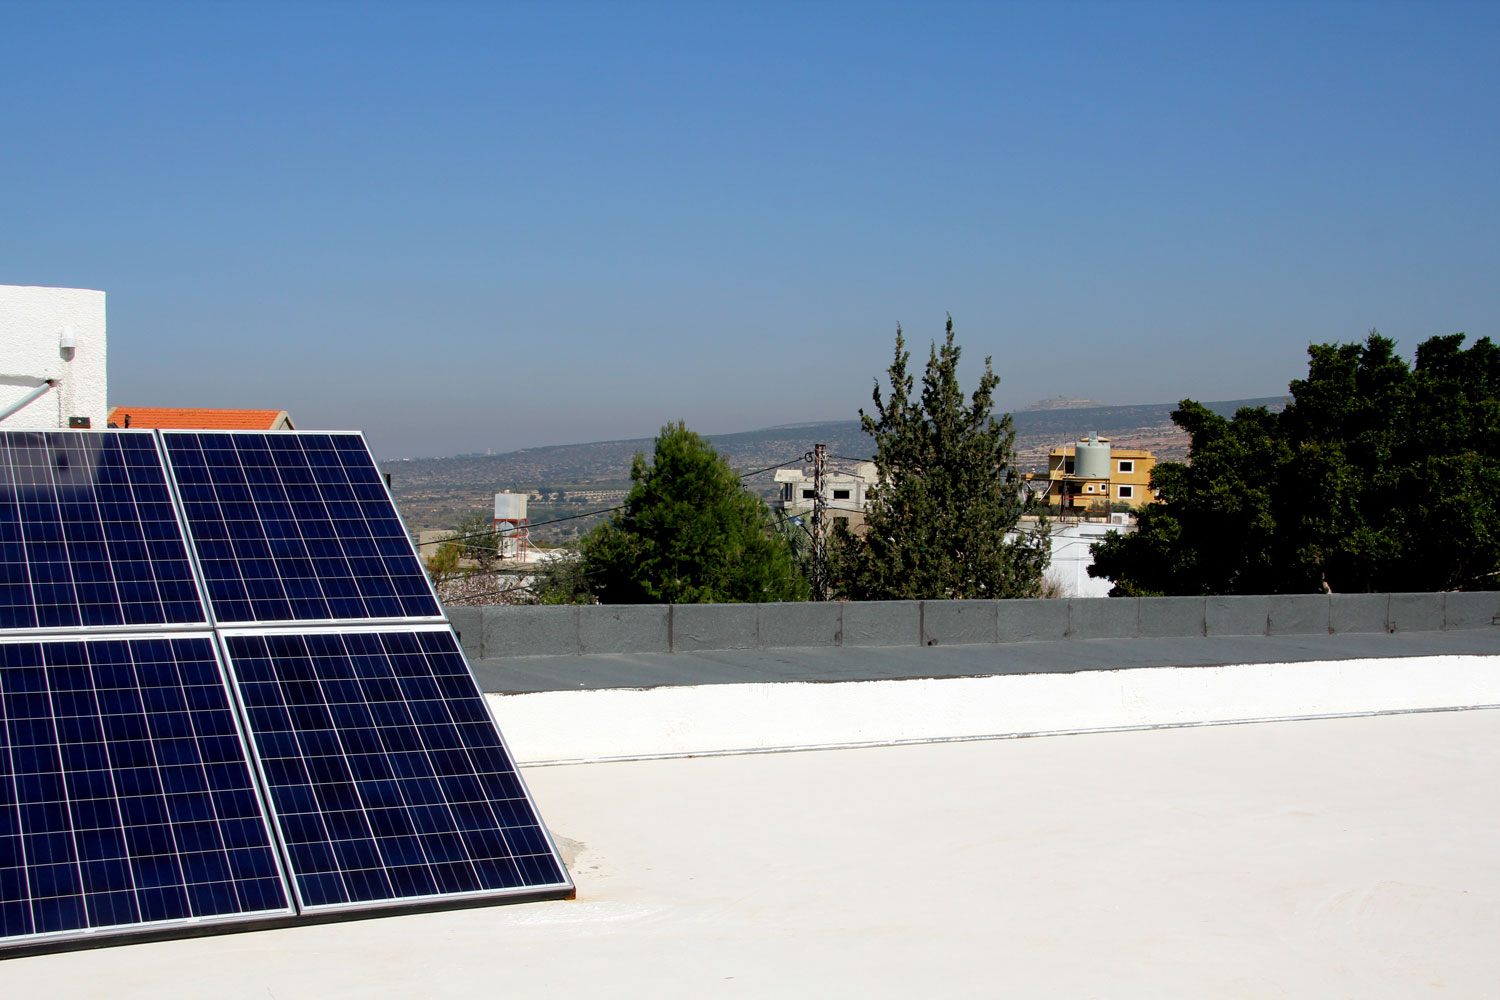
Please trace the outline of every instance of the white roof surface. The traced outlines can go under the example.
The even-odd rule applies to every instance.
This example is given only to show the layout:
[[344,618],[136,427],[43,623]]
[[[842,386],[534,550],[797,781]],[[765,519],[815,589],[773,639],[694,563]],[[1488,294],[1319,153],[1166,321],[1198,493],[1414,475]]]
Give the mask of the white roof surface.
[[579,898],[111,947],[0,961],[7,994],[14,997],[216,998],[468,997],[1332,997],[1493,996],[1500,980],[1499,715],[1469,711],[833,751],[626,762],[529,769],[527,777],[577,879]]

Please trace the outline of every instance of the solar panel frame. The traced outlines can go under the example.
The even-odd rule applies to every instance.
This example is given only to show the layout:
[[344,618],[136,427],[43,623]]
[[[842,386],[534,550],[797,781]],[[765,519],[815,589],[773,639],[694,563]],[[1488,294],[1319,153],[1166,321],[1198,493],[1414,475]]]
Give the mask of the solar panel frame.
[[[0,509],[14,507],[15,522],[0,516],[0,566],[24,566],[27,583],[5,582],[13,573],[0,567],[0,587],[27,587],[36,617],[32,624],[0,625],[0,635],[106,634],[207,629],[210,625],[209,606],[178,504],[175,485],[158,435],[150,429],[47,429],[0,432]],[[47,440],[49,449],[61,451],[56,442],[75,444],[74,452],[86,450],[88,441],[106,442],[112,438],[149,440],[160,484],[134,483],[126,473],[134,517],[124,517],[120,500],[107,502],[117,517],[105,517],[101,489],[121,484],[91,483],[88,501],[68,500],[68,506],[93,506],[99,516],[93,519],[67,519],[63,513],[62,487],[54,479],[49,500],[7,500],[3,493],[17,472],[13,466],[16,439],[34,436]],[[42,623],[34,573],[42,565],[68,566],[68,585],[73,589],[78,621]],[[69,526],[98,528],[98,539],[40,539],[29,537],[23,523],[22,504],[57,506],[56,531],[66,537]],[[85,623],[83,607],[109,607],[111,603],[79,601],[80,588],[113,588],[122,620],[109,623]],[[40,561],[30,558],[29,546],[51,544],[102,546],[102,558]],[[161,615],[127,621],[127,606],[152,603],[123,600],[122,587],[134,583],[154,587]],[[167,498],[141,501],[136,486],[163,488]],[[155,507],[169,506],[171,516],[141,517],[141,507],[148,503]],[[172,621],[166,620],[168,604],[195,612]],[[187,571],[170,578],[161,576],[162,567],[180,562]],[[129,566],[146,579],[134,581],[122,579],[120,566]],[[99,579],[79,581],[80,569],[91,565]],[[143,553],[132,558],[119,556],[119,548],[140,548]],[[110,525],[123,525],[125,537],[111,537]],[[44,532],[54,524],[33,522],[33,533]],[[165,585],[180,592],[169,599],[161,590]],[[175,545],[179,553],[168,552]]]
[[[76,912],[133,904],[139,918],[145,905],[171,906],[171,895],[180,889],[182,906],[202,907],[192,888],[227,883],[236,900],[248,885],[235,866],[255,865],[256,892],[278,890],[282,904],[152,919],[97,921],[92,925],[35,931],[37,895],[0,897],[4,920],[16,915],[12,906],[31,906],[32,931],[0,936],[0,952],[26,951],[66,944],[284,921],[297,915],[285,861],[250,754],[235,695],[213,632],[160,631],[124,635],[0,636],[0,797],[10,799],[0,809],[0,858],[10,857],[11,838],[21,858],[20,877],[32,888],[32,870],[76,868],[78,891],[52,899],[77,897]],[[171,686],[141,684],[141,644],[169,643],[178,684]],[[124,645],[134,683],[118,688],[99,687],[102,673],[125,662],[95,655],[106,644]],[[26,862],[27,838],[66,849],[62,837],[69,839],[73,857],[48,864]],[[37,760],[52,746],[55,771],[17,771],[18,757],[24,767],[27,746]],[[30,670],[45,674],[46,716],[26,715],[41,708],[40,696],[19,673]],[[52,778],[63,800],[21,799],[22,777],[40,794]],[[211,668],[215,683],[187,683],[185,666]],[[187,774],[167,774],[172,769],[201,771],[201,788],[183,787]],[[133,762],[132,742],[148,742],[150,763]],[[25,646],[37,647],[37,663],[16,665],[4,661],[25,657]],[[224,878],[194,881],[189,872],[203,875],[219,863]],[[65,714],[57,709],[84,706],[92,700],[93,714]],[[183,721],[173,716],[187,717],[187,735],[162,736]],[[19,743],[14,737],[44,739],[49,721],[52,742]],[[99,885],[128,874],[130,887]],[[81,661],[68,662],[71,646],[80,647]],[[220,809],[238,804],[242,813],[223,816]],[[80,686],[79,669],[88,674],[89,688]],[[197,656],[188,655],[188,644],[201,644]],[[243,773],[243,783],[221,784]],[[67,830],[50,829],[61,817]],[[166,838],[170,852],[155,850]],[[180,879],[169,879],[174,863]],[[217,731],[203,728],[211,718]]]
[[[299,913],[313,914],[472,905],[484,902],[523,901],[571,897],[575,891],[573,881],[514,758],[450,624],[363,624],[332,629],[292,627],[222,628],[218,630],[226,670],[240,702],[252,760],[265,796],[265,803],[278,838],[284,849],[283,859]],[[445,634],[451,645],[450,652],[461,662],[463,684],[482,707],[484,722],[498,744],[519,797],[535,826],[560,877],[557,881],[502,888],[436,892],[327,903],[305,899],[294,843],[288,836],[287,816],[278,807],[278,783],[273,780],[256,721],[255,699],[249,694],[231,642],[240,638],[308,638],[391,634]],[[407,803],[402,809],[409,809],[415,804]]]
[[[357,627],[370,624],[427,623],[440,624],[448,620],[416,547],[400,516],[399,509],[362,432],[342,430],[299,431],[219,430],[195,430],[163,429],[158,432],[162,440],[162,453],[179,498],[183,528],[201,581],[205,606],[212,625],[223,628],[349,626]],[[409,556],[417,572],[403,575],[422,580],[423,587],[421,597],[430,603],[433,613],[315,617],[240,617],[226,615],[214,595],[215,578],[207,562],[208,541],[222,541],[205,539],[196,525],[188,486],[203,485],[184,482],[183,470],[174,458],[172,440],[182,438],[212,438],[222,436],[234,438],[256,437],[265,439],[356,438],[376,474],[381,499],[401,529],[401,552],[377,557],[388,567],[391,559],[404,559]],[[295,521],[300,532],[305,521],[297,517]]]

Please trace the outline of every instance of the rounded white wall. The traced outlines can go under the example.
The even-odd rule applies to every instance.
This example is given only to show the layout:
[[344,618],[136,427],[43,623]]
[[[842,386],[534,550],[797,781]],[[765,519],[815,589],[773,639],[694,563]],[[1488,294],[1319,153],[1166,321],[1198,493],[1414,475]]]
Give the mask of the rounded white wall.
[[[86,289],[0,285],[0,412],[8,408],[35,390],[44,379],[57,379],[59,384],[0,422],[0,428],[13,430],[67,427],[70,417],[88,417],[94,428],[104,428],[107,417],[106,322],[105,292]],[[63,331],[70,327],[76,347],[63,348]]]

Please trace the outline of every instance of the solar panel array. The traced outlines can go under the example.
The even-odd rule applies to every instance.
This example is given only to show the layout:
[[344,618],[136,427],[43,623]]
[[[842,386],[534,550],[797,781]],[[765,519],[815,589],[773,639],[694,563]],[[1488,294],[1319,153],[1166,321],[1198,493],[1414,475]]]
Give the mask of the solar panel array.
[[485,704],[365,443],[358,433],[49,432],[0,433],[0,948],[114,934],[296,918],[296,914],[486,898],[567,895],[572,886]]

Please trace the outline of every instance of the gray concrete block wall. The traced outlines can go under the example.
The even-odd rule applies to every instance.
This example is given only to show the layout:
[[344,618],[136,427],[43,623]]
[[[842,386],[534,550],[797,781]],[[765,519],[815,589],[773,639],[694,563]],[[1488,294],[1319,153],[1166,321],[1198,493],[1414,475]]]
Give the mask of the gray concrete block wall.
[[663,653],[671,651],[670,634],[671,607],[667,605],[588,605],[579,607],[579,651],[586,654],[623,653]]
[[1068,638],[1081,639],[1136,638],[1139,632],[1139,598],[1074,598],[1068,600],[1069,612]]
[[842,614],[844,602],[809,602],[805,603],[770,603],[755,605],[757,612],[757,645],[763,648],[790,647],[822,647],[839,645],[842,640]]
[[1267,634],[1270,597],[1257,595],[1211,596],[1205,598],[1205,635],[1210,636],[1242,636]]
[[1500,623],[1500,591],[1449,593],[1444,595],[1444,629],[1460,629],[1484,627]]
[[755,648],[757,644],[757,606],[753,604],[695,604],[672,606],[671,641],[673,651],[688,652],[708,650]]
[[1291,595],[1271,595],[1268,600],[1268,635],[1328,635],[1330,630],[1331,604],[1328,594],[1295,594]]
[[1447,594],[1354,594],[987,601],[920,601],[693,605],[571,606],[524,606],[447,609],[470,660],[523,656],[654,653],[785,647],[866,647],[989,644],[1038,641],[1183,637],[1190,636],[1316,635],[1477,628],[1500,626],[1500,592]]
[[998,642],[1041,641],[1054,641],[1066,638],[1069,624],[1069,601],[1053,599],[996,600]]
[[483,642],[483,607],[452,607],[444,609],[450,622],[458,636],[461,647],[470,660],[482,658]]
[[1442,629],[1444,624],[1444,595],[1439,593],[1394,593],[1389,596],[1389,612],[1388,627],[1391,632],[1416,631],[1433,631]]
[[1206,597],[1153,597],[1139,599],[1139,636],[1149,638],[1168,638],[1206,635]]
[[873,601],[869,602],[842,602],[842,646],[873,647],[917,645],[921,642],[922,601]]
[[1337,593],[1330,595],[1330,628],[1333,633],[1379,633],[1387,631],[1390,594],[1347,594]]
[[992,600],[955,600],[951,601],[922,601],[922,644],[927,646],[975,644],[998,644],[997,602]]
[[483,608],[482,627],[482,649],[484,658],[542,655],[569,655],[579,653],[579,606],[559,605],[560,606],[489,607]]

